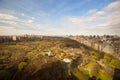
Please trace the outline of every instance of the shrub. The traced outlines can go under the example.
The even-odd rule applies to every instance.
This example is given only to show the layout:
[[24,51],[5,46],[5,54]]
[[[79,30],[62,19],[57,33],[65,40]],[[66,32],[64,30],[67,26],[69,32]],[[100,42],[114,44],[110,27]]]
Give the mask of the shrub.
[[110,78],[104,71],[100,70],[99,73],[100,74],[96,77],[99,79],[104,80],[112,80]]
[[112,59],[113,60],[109,63],[115,68],[119,68],[120,70],[120,62],[118,60]]
[[96,59],[100,59],[101,57],[102,56],[98,53],[94,51],[92,51],[92,56]]
[[24,69],[23,68],[26,66],[26,62],[21,62],[18,64],[18,68],[20,71]]
[[89,65],[86,65],[86,67],[90,72],[89,71],[90,75],[95,76],[97,76],[99,73],[99,71],[101,68],[99,64],[93,61],[92,61],[87,64]]
[[89,71],[87,70],[83,70],[83,72],[85,75],[89,75]]
[[112,59],[110,55],[106,54],[104,56],[104,60],[109,63],[110,63]]

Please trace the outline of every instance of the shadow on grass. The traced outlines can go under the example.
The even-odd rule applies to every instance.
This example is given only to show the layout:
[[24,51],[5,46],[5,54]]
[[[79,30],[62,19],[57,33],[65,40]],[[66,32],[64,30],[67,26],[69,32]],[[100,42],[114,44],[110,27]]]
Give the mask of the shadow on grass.
[[2,72],[4,73],[3,77],[1,74],[3,73],[0,74],[0,80],[78,80],[75,76],[70,73],[69,72],[69,68],[68,70],[67,64],[59,61],[55,61],[57,62],[47,64],[43,66],[43,68],[37,71],[33,74],[34,73],[29,73],[25,70],[21,71],[17,70],[16,67],[13,67],[9,69],[9,71]]
[[69,71],[66,64],[62,62],[58,61],[50,64],[45,65],[45,67],[34,74],[33,74],[31,78],[34,78],[32,80],[34,79],[39,80],[77,80],[77,78],[71,74],[70,76],[69,74],[68,70]]
[[115,68],[114,71],[114,73],[113,80],[120,80],[120,69]]

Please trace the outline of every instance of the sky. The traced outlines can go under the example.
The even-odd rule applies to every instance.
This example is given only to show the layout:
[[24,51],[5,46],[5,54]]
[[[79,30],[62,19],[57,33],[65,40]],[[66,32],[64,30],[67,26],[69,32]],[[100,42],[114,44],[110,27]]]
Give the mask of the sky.
[[105,35],[103,34],[112,35],[120,35],[120,0],[0,0],[0,35],[19,35],[28,34],[33,35],[31,34],[38,35]]

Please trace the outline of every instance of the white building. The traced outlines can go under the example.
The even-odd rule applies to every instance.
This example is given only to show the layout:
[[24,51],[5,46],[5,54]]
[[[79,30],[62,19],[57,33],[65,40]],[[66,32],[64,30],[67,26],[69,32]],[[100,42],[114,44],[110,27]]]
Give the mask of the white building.
[[15,41],[17,40],[17,37],[16,36],[12,36],[12,40]]

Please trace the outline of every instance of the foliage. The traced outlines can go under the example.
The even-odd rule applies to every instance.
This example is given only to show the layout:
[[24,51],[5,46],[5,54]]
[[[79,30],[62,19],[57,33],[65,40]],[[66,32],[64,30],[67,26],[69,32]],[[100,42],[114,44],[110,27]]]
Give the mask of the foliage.
[[71,72],[80,80],[87,80],[88,78],[88,76],[86,75],[81,71],[77,68],[76,68]]
[[[51,77],[51,74],[53,74],[52,77],[53,75],[56,79],[56,73],[59,75],[61,73],[65,71],[67,69],[64,69],[66,64],[63,63],[63,65],[59,65],[59,63],[54,64],[56,63],[54,63],[50,65],[47,63],[51,63],[58,59],[56,58],[58,57],[51,57],[45,56],[45,52],[42,51],[45,50],[49,50],[57,56],[61,55],[61,57],[72,57],[67,55],[69,55],[69,53],[79,53],[83,55],[80,59],[83,59],[83,61],[81,60],[80,66],[81,68],[82,69],[84,68],[85,70],[81,70],[76,67],[72,71],[68,71],[69,74],[71,74],[70,72],[80,80],[87,80],[90,74],[94,76],[98,78],[97,79],[107,80],[111,80],[107,74],[106,72],[105,74],[105,68],[102,72],[101,69],[102,69],[100,65],[98,64],[97,60],[102,59],[107,62],[106,63],[105,65],[111,64],[109,65],[112,66],[115,68],[120,68],[120,62],[116,59],[111,56],[112,55],[106,54],[105,54],[103,58],[103,54],[98,52],[90,47],[86,47],[85,45],[80,44],[74,40],[66,39],[47,39],[49,40],[35,41],[31,41],[11,43],[11,42],[6,44],[2,44],[2,47],[0,44],[0,62],[3,67],[3,61],[4,63],[7,59],[10,63],[9,64],[5,63],[5,69],[7,64],[8,67],[10,67],[17,64],[17,69],[21,71],[21,70],[26,69],[31,72],[33,71],[37,72],[38,69],[38,75],[40,78],[42,74],[47,75],[45,76]],[[39,74],[39,70],[42,71],[40,76]],[[46,63],[46,69],[43,67]],[[68,75],[65,76],[63,73],[63,77],[67,77]],[[11,72],[14,71],[13,67]],[[20,73],[23,75],[24,75],[24,73]],[[78,61],[77,59],[76,63]],[[78,65],[79,64],[75,65],[78,66]],[[46,72],[46,73],[43,72],[47,71]],[[72,48],[73,50],[70,49]],[[63,67],[62,69],[60,68]],[[62,80],[64,79],[59,79]],[[28,62],[28,66],[27,64]],[[57,66],[55,65],[57,64]],[[49,71],[49,75],[48,73]],[[41,80],[43,80],[42,78]],[[82,54],[83,53],[85,54]],[[11,56],[8,56],[9,55]],[[18,63],[19,62],[21,63]],[[81,65],[82,64],[84,65]],[[55,66],[52,66],[53,65]]]
[[105,80],[111,80],[106,73],[102,70],[101,71],[100,69],[99,74],[97,77],[98,79]]
[[20,71],[24,69],[23,68],[26,66],[26,62],[21,62],[18,64],[18,68]]
[[109,54],[105,54],[104,56],[104,60],[109,63],[110,63],[112,59],[110,55]]
[[89,71],[87,70],[83,70],[83,72],[85,75],[89,75]]
[[99,73],[100,68],[101,69],[100,65],[94,61],[91,61],[89,64],[88,62],[87,69],[89,69],[90,72],[89,73],[93,76],[97,76]]
[[65,56],[65,54],[62,50],[60,54],[61,57]]
[[94,52],[96,51],[93,51],[91,52],[93,57],[96,59],[100,59],[101,57],[100,53]]
[[43,52],[41,52],[37,55],[40,56],[45,56],[45,53]]
[[113,59],[112,59],[110,63],[114,68],[116,68],[120,69],[120,64],[119,60]]

